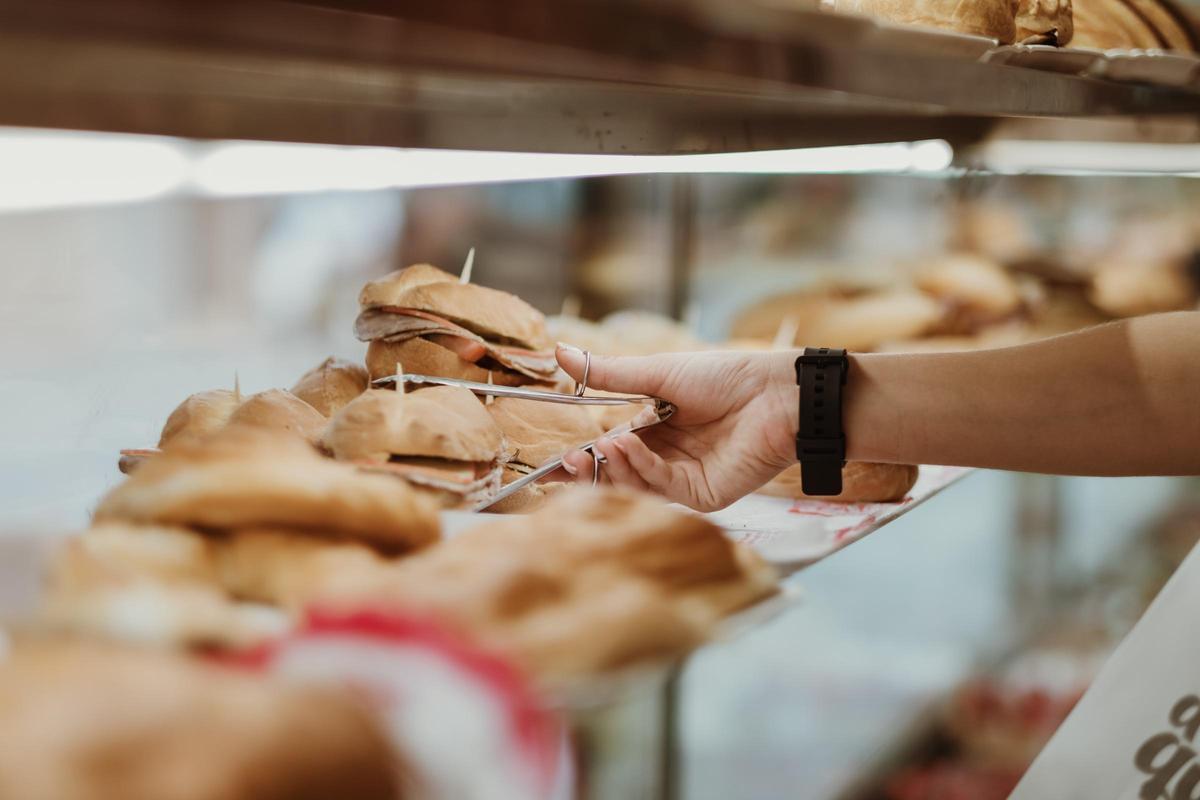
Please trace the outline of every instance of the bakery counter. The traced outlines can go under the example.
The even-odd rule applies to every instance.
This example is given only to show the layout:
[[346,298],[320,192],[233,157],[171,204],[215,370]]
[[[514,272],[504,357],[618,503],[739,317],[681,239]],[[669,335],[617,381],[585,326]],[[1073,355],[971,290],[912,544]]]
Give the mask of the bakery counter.
[[955,142],[978,140],[1001,118],[1168,114],[1195,109],[1191,56],[1124,56],[1109,70],[1103,52],[1082,61],[1042,51],[998,48],[996,39],[897,27],[864,18],[748,4],[577,0],[566,4],[527,0],[507,4],[360,2],[353,3],[217,2],[197,6],[182,0],[122,0],[99,7],[81,0],[51,0],[36,5],[0,2],[0,124],[107,130],[208,138],[236,138],[394,146],[626,154],[727,152],[860,142],[944,138]]

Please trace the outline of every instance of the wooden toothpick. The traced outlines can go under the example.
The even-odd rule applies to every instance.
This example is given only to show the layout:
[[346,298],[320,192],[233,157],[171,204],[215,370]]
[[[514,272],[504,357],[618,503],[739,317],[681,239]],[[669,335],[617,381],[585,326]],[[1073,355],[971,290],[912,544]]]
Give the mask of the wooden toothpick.
[[[485,395],[485,406],[493,403],[494,399],[494,395],[490,394]],[[487,375],[488,379],[487,382],[489,386],[493,385],[493,371],[489,369]]]
[[235,402],[240,404],[241,400],[240,383],[239,376],[237,371],[235,371],[234,388]]
[[404,379],[404,370],[401,362],[396,362],[395,384],[396,390],[401,394],[406,394],[406,387]]
[[788,315],[781,320],[771,344],[771,350],[783,350],[788,349],[794,346],[799,323],[797,317]]
[[465,284],[470,282],[475,252],[475,248],[473,246],[469,251],[460,274],[460,283]]

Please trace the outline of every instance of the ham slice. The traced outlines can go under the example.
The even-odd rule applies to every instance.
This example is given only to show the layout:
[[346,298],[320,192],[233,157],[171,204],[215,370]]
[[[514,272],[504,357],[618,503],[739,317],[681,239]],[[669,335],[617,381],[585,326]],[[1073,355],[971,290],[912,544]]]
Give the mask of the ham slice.
[[428,458],[407,458],[401,460],[386,462],[359,461],[355,464],[364,471],[379,472],[394,475],[416,485],[443,491],[461,499],[462,504],[474,504],[494,495],[500,487],[502,467],[496,463],[461,462]]
[[362,342],[375,340],[402,341],[416,337],[424,337],[454,352],[462,358],[473,363],[488,357],[505,367],[535,379],[550,379],[557,372],[557,363],[553,351],[536,351],[488,342],[478,335],[450,321],[424,311],[392,307],[364,309],[355,322],[355,334]]

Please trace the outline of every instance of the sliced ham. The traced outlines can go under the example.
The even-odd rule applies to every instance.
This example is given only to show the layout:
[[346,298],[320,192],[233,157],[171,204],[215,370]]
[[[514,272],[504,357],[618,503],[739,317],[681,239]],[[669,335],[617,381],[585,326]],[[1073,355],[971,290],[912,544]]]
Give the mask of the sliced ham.
[[502,467],[496,463],[458,462],[440,459],[413,458],[380,463],[368,461],[354,462],[363,471],[380,472],[394,475],[411,483],[449,493],[462,498],[462,503],[473,504],[494,495],[500,487]]
[[549,379],[557,372],[557,363],[553,351],[535,351],[522,348],[491,343],[469,330],[450,321],[424,311],[390,307],[365,309],[358,317],[355,324],[356,337],[363,341],[382,339],[390,341],[401,341],[420,336],[449,349],[465,360],[475,364],[485,357],[489,357],[502,366],[535,379]]

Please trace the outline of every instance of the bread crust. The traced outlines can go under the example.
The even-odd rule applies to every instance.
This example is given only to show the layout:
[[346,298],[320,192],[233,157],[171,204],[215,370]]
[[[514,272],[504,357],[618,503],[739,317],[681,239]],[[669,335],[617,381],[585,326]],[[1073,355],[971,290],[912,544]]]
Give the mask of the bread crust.
[[993,38],[1004,44],[1012,44],[1016,37],[1016,0],[978,0],[974,2],[962,2],[958,0],[833,0],[834,11],[861,14],[901,24],[948,29],[956,32]]
[[137,471],[102,500],[94,517],[99,521],[120,520],[226,529],[254,526],[284,526],[369,542],[385,548],[412,549],[434,542],[440,533],[435,504],[389,476],[364,474],[352,466],[323,458],[301,439],[284,432],[234,425],[204,441],[174,447],[139,467]]
[[0,796],[62,800],[236,800],[253,796],[256,800],[391,800],[396,797],[393,757],[383,731],[349,691],[264,679],[166,652],[57,640],[42,642],[19,642],[0,666]]
[[[811,498],[831,502],[894,502],[904,499],[915,483],[919,472],[918,467],[911,465],[864,462],[847,462],[842,471],[843,491],[838,496],[819,496]],[[762,494],[793,499],[810,498],[801,489],[801,465],[795,465],[786,469],[757,491]]]
[[499,459],[504,451],[503,434],[481,402],[468,389],[452,386],[435,386],[406,392],[380,389],[368,390],[352,401],[330,421],[322,442],[340,460],[386,462],[394,455],[439,458],[458,461],[491,463]]
[[599,437],[604,431],[586,407],[544,402],[517,398],[496,398],[485,408],[506,439],[509,460],[526,466],[535,468],[571,449],[587,443]]
[[1015,38],[1018,43],[1033,44],[1044,44],[1061,47],[1069,44],[1073,36],[1074,28],[1072,5],[1072,0],[1020,0],[1017,13]]
[[375,580],[362,582],[326,599],[330,603],[363,601],[394,605],[438,616],[487,645],[509,656],[540,678],[548,681],[618,668],[648,658],[675,657],[703,640],[719,617],[776,591],[776,573],[748,548],[733,542],[702,516],[669,507],[659,498],[619,489],[588,490],[575,487],[558,492],[535,514],[487,522],[415,557],[398,560]]
[[395,375],[397,364],[402,364],[405,373],[446,377],[483,383],[492,382],[498,385],[523,385],[531,382],[530,378],[502,369],[486,370],[460,357],[452,351],[422,338],[417,337],[400,342],[376,340],[369,343],[366,355],[366,363],[370,379],[374,380]]
[[1129,50],[1134,49],[1152,49],[1165,45],[1149,21],[1138,12],[1125,0],[1073,0],[1075,34],[1072,43],[1075,47],[1106,50],[1111,49]]
[[316,367],[304,374],[291,389],[292,394],[310,405],[325,417],[330,417],[368,388],[368,373],[364,366],[344,359],[329,357]]
[[468,329],[493,342],[508,343],[533,350],[546,350],[554,345],[547,333],[544,316],[523,300],[509,293],[472,283],[461,283],[458,278],[429,264],[417,264],[394,272],[366,284],[360,293],[359,302],[363,309],[384,307],[411,308],[439,315]]
[[288,432],[308,442],[318,442],[328,420],[310,405],[286,390],[271,389],[250,396],[243,401],[230,416],[227,424]]
[[194,394],[185,399],[168,417],[161,432],[158,447],[163,448],[173,441],[192,440],[206,436],[224,427],[242,400],[236,391],[228,390],[210,390]]

